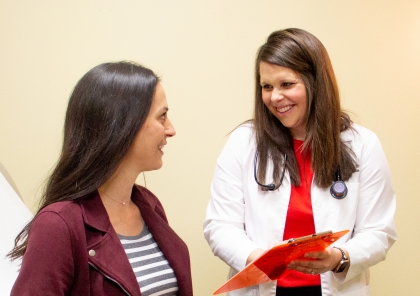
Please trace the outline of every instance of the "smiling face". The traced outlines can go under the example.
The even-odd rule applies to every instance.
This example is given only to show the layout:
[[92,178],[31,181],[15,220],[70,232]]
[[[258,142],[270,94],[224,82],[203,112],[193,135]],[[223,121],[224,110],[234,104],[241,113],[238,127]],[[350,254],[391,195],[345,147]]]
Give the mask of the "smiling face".
[[166,139],[175,135],[175,130],[167,115],[168,107],[165,91],[164,90],[160,83],[158,83],[154,95],[150,111],[143,125],[137,134],[125,158],[129,158],[129,161],[135,166],[138,173],[146,171],[156,170],[162,167],[163,148],[167,143]]
[[306,89],[300,74],[288,68],[264,62],[260,62],[260,83],[262,90],[262,99],[265,105],[270,111],[285,127],[289,128],[293,138],[300,140],[304,140],[306,133],[306,116],[308,107]]

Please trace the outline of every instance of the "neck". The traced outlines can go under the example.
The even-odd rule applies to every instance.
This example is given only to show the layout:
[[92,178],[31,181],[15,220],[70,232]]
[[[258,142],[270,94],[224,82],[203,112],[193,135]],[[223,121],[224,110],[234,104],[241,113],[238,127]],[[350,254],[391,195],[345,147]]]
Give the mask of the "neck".
[[135,208],[134,204],[131,199],[132,187],[132,183],[130,187],[126,186],[118,186],[118,184],[106,182],[98,190],[100,197],[105,208],[108,214],[110,221],[114,226],[114,222],[123,219]]
[[124,206],[129,204],[129,203],[131,199],[130,197],[122,199],[123,198],[117,198],[119,199],[114,198],[106,193],[105,192],[103,189],[98,189],[99,194],[100,192],[101,197],[106,196],[104,197],[108,198],[113,201]]
[[112,212],[130,208],[128,205],[132,205],[131,199],[132,189],[136,179],[140,172],[136,171],[133,166],[131,161],[124,158],[120,164],[111,177],[103,184],[98,188],[103,203],[109,214]]
[[106,208],[120,207],[129,205],[131,202],[131,198],[132,190],[135,180],[136,179],[128,175],[125,171],[118,168],[116,172],[103,184],[97,189]]
[[291,134],[294,139],[303,141],[305,139],[306,133],[306,129],[304,128],[292,128],[294,129],[290,129]]

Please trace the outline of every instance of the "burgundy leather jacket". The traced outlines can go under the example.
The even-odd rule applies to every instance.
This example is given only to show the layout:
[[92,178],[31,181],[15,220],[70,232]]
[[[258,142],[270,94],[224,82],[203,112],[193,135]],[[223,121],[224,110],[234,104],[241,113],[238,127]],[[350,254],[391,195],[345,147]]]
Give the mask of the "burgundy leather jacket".
[[[40,211],[36,217],[30,230],[28,244],[22,263],[21,269],[12,290],[11,295],[25,296],[70,295],[78,296],[109,295],[141,295],[138,283],[126,254],[115,231],[112,226],[99,195],[96,192],[75,202],[68,201],[51,204]],[[143,187],[136,185],[133,187],[132,200],[138,207],[145,222],[162,252],[173,269],[178,282],[179,289],[178,296],[193,296],[189,254],[187,246],[170,227],[161,204],[155,195]]]

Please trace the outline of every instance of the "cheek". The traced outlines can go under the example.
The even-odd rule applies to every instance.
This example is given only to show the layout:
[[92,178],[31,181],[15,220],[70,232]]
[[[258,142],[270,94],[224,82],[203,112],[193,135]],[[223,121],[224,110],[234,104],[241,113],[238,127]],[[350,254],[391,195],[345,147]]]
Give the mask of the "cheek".
[[294,98],[295,101],[303,105],[306,105],[307,103],[306,93],[305,89],[295,89],[289,93],[289,97]]
[[262,96],[262,100],[264,104],[268,107],[270,106],[271,102],[271,97],[269,93],[264,93],[263,91]]

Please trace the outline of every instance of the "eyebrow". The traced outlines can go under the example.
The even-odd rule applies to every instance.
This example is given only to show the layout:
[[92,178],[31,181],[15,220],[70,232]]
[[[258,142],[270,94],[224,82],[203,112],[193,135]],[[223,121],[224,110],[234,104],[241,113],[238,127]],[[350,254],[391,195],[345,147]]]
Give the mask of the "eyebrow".
[[163,106],[163,107],[157,110],[155,114],[162,114],[166,113],[169,109],[167,106]]
[[[299,82],[300,80],[296,78],[283,78],[279,80],[280,83],[287,82]],[[260,80],[260,85],[263,84],[269,84],[271,85],[272,83],[267,82],[264,80]]]

